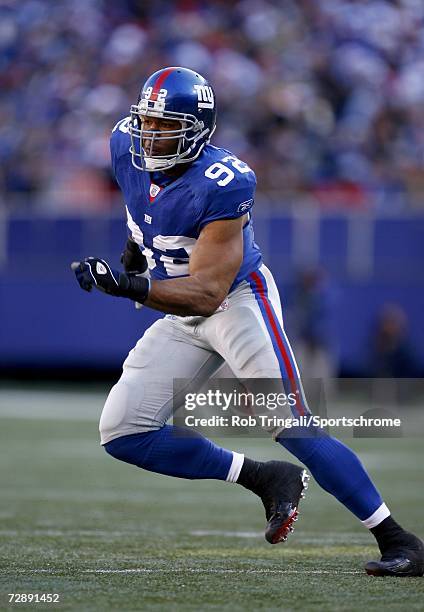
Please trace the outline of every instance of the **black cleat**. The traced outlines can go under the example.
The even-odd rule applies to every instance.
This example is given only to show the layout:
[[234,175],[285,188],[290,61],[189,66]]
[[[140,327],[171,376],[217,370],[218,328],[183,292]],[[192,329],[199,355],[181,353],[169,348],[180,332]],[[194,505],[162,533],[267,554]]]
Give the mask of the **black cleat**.
[[293,525],[298,519],[299,500],[304,497],[304,492],[308,487],[309,476],[304,468],[295,465],[287,462],[277,461],[270,461],[261,464],[257,477],[255,492],[260,496],[265,509],[267,524],[265,532],[265,538],[269,543],[274,544],[286,541],[290,533],[294,531]]
[[405,542],[388,549],[383,553],[380,561],[370,561],[365,566],[366,573],[373,576],[414,577],[424,576],[424,542],[416,536],[405,531]]

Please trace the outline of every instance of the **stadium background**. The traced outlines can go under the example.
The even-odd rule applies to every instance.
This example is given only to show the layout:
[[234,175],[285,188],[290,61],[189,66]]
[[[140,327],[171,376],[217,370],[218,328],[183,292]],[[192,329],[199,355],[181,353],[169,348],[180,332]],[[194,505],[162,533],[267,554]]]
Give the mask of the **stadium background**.
[[154,314],[134,312],[127,303],[79,293],[69,270],[69,262],[90,254],[104,256],[117,264],[125,237],[122,200],[110,175],[108,141],[111,128],[129,109],[145,76],[165,65],[187,65],[204,73],[215,86],[219,105],[218,128],[214,142],[229,149],[251,165],[259,177],[255,219],[257,239],[280,287],[290,336],[323,345],[335,361],[335,373],[365,375],[415,375],[424,371],[424,329],[422,325],[424,240],[423,162],[424,84],[424,7],[416,0],[353,2],[339,1],[213,2],[67,1],[58,3],[28,0],[0,3],[1,89],[0,175],[1,197],[0,240],[1,321],[0,362],[4,368],[96,367],[119,368],[123,356]]
[[[244,609],[233,593],[248,597],[253,610],[264,606],[264,591],[278,609],[280,592],[275,586],[276,556],[289,573],[284,592],[293,609],[321,601],[324,609],[349,609],[332,581],[334,566],[347,569],[336,585],[353,595],[357,605],[420,605],[415,586],[393,587],[389,595],[380,584],[367,593],[356,574],[364,555],[376,554],[363,530],[312,484],[313,506],[307,506],[296,546],[272,554],[261,542],[262,518],[237,489],[230,497],[219,485],[165,480],[107,462],[97,443],[96,421],[108,387],[118,376],[123,357],[157,314],[147,310],[136,311],[128,302],[80,292],[69,268],[70,261],[89,255],[101,255],[117,265],[126,234],[122,199],[110,175],[108,141],[111,128],[129,109],[144,78],[159,67],[182,64],[197,70],[212,80],[218,99],[218,128],[213,143],[228,148],[252,166],[259,180],[254,216],[257,239],[280,287],[289,336],[293,338],[308,375],[415,377],[424,373],[423,279],[424,237],[424,7],[421,0],[242,0],[238,2],[107,0],[1,0],[0,5],[0,370],[2,531],[5,589],[62,589],[75,609],[88,609],[83,595],[91,590],[93,609],[122,608],[123,595],[129,609],[139,609],[133,582],[126,576],[95,574],[116,566],[132,568],[141,555],[152,593],[142,592],[152,609],[171,603],[185,611],[214,603],[222,609]],[[422,531],[422,451],[417,440],[355,442],[365,462],[408,524]],[[280,457],[279,450],[256,440],[234,444],[254,456]],[[249,532],[231,532],[241,504]],[[160,521],[171,521],[174,542],[163,538]],[[57,385],[38,390],[21,382],[41,379]],[[94,394],[81,384],[83,380],[102,384]],[[173,518],[168,513],[170,493],[173,500]],[[160,581],[167,567],[168,588]],[[195,508],[202,499],[202,516]]]

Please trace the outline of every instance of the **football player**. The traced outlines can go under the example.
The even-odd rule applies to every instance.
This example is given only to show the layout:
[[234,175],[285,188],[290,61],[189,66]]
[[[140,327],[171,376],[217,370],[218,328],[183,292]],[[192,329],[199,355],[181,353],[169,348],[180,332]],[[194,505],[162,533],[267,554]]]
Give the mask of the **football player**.
[[[256,181],[253,170],[229,151],[210,145],[216,124],[216,99],[211,85],[202,76],[186,68],[172,67],[157,71],[147,79],[129,116],[118,122],[111,135],[112,170],[125,198],[129,237],[122,258],[124,271],[115,270],[103,259],[90,257],[71,265],[82,288],[89,292],[93,287],[112,296],[124,297],[167,314],[152,324],[124,361],[122,377],[109,393],[100,421],[101,444],[112,457],[154,472],[189,479],[217,479],[240,484],[261,497],[267,518],[265,537],[271,544],[286,540],[297,517],[299,502],[307,483],[306,469],[283,461],[259,462],[221,447],[196,432],[167,424],[177,400],[172,384],[175,378],[200,383],[210,378],[225,361],[238,379],[279,379],[297,399],[292,411],[293,416],[309,414],[294,356],[284,329],[279,295],[271,273],[264,264],[253,234],[252,211]],[[318,483],[349,509],[376,538],[382,559],[366,564],[366,571],[372,575],[411,576],[424,574],[424,546],[419,538],[407,532],[396,522],[356,455],[347,447],[318,428],[302,432],[294,428],[274,431],[274,439],[304,463]]]

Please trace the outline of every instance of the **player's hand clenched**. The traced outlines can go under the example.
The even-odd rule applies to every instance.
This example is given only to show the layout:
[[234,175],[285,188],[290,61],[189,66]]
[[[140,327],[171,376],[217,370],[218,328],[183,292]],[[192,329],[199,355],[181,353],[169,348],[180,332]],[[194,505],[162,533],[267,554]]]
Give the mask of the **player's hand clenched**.
[[83,290],[90,292],[94,286],[101,291],[116,296],[120,295],[120,272],[112,269],[105,260],[93,257],[89,257],[80,262],[73,262],[71,265],[72,270],[74,271],[78,282]]
[[124,250],[121,255],[121,263],[123,264],[125,272],[132,272],[140,274],[146,272],[148,267],[147,260],[145,256],[142,253],[137,243],[132,240],[128,237]]
[[120,272],[111,268],[109,264],[103,259],[93,257],[89,257],[80,262],[73,262],[70,267],[74,272],[81,288],[86,291],[90,292],[93,287],[107,294],[119,297],[126,297],[142,304],[147,298],[150,286],[150,282],[148,279],[135,274]]

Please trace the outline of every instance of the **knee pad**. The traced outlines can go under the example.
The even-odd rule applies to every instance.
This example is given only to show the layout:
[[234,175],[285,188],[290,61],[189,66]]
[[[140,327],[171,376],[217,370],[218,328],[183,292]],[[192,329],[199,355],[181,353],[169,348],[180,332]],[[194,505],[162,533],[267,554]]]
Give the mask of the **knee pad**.
[[166,422],[172,412],[172,381],[169,383],[169,377],[163,380],[158,379],[140,369],[124,367],[124,371],[119,381],[112,388],[107,399],[100,419],[99,428],[101,436],[101,443],[104,444],[116,438],[137,433],[142,433],[160,429]]
[[119,382],[113,386],[106,400],[101,416],[99,424],[99,429],[101,436],[101,440],[102,444],[110,440],[111,437],[116,438],[119,434],[122,428],[130,419],[133,392],[130,386],[121,378]]

